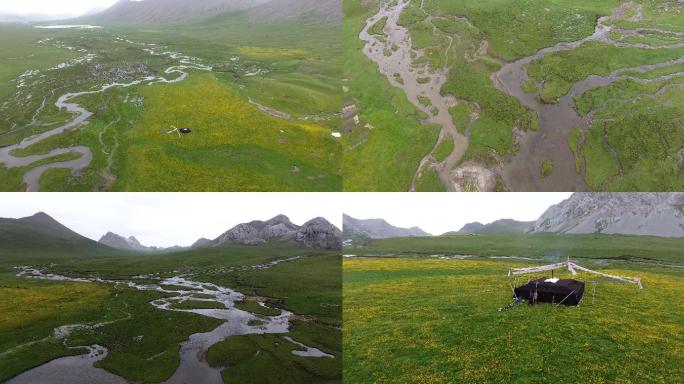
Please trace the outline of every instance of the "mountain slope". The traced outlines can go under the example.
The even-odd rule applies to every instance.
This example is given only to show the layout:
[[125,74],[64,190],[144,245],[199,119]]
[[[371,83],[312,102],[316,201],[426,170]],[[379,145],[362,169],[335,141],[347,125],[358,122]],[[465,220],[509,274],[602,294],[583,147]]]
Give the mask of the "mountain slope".
[[371,219],[363,220],[354,218],[345,214],[343,217],[343,231],[345,236],[359,236],[368,237],[374,239],[378,239],[396,237],[413,237],[432,236],[418,227],[406,228],[395,227],[383,219]]
[[190,248],[199,248],[211,246],[215,244],[214,241],[206,238],[201,238],[196,241],[196,242],[192,244]]
[[475,233],[481,230],[485,227],[485,225],[479,222],[471,222],[473,223],[468,223],[463,226],[459,231],[455,232],[450,232],[447,234],[470,234]]
[[[57,221],[50,216],[43,212],[39,212],[31,216],[18,219],[16,219],[17,222],[26,224],[35,229],[43,231],[48,235],[66,239],[80,239],[89,240],[68,228]],[[12,220],[11,218],[6,220]]]
[[478,233],[483,234],[501,234],[505,233],[514,234],[523,234],[536,222],[532,221],[518,221],[510,219],[501,219],[485,225]]
[[551,206],[535,223],[529,232],[533,233],[550,232],[575,234],[592,233],[644,235],[671,237],[684,237],[684,193],[575,193],[569,198],[556,205]]
[[536,222],[530,221],[519,221],[511,219],[501,219],[485,225],[478,222],[474,222],[466,224],[458,231],[454,232],[448,232],[442,235],[444,236],[460,235],[471,234],[524,234]]
[[253,8],[248,11],[248,18],[251,23],[270,22],[281,20],[299,19],[303,21],[326,25],[335,24],[341,24],[343,15],[342,12],[342,0],[272,0],[264,4]]
[[89,21],[103,23],[144,23],[167,22],[210,16],[226,12],[248,9],[268,2],[268,0],[148,0],[140,1],[120,0],[105,11],[83,18]]
[[78,234],[63,225],[45,213],[40,212],[32,216],[18,219],[0,218],[0,259],[5,260],[24,260],[28,257],[36,256],[48,258],[55,257],[89,257],[107,254],[115,253],[115,250]]

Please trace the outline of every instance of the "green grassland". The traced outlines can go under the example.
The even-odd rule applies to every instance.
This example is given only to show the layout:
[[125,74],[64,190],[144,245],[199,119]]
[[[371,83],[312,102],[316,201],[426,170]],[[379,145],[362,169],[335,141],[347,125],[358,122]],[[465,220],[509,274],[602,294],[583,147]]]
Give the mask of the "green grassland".
[[[144,191],[165,190],[293,191],[302,190],[328,191],[341,189],[341,144],[331,133],[340,130],[339,57],[339,28],[313,23],[300,24],[296,21],[250,24],[239,14],[217,16],[207,20],[148,26],[109,26],[103,29],[86,31],[50,30],[3,26],[1,63],[7,63],[0,74],[0,105],[5,106],[0,123],[0,145],[14,144],[31,135],[51,129],[71,119],[69,114],[53,107],[57,98],[67,92],[81,91],[111,81],[128,82],[147,75],[162,75],[173,79],[177,74],[164,75],[163,71],[177,62],[166,56],[152,56],[131,40],[187,54],[212,67],[212,73],[190,69],[188,79],[175,84],[142,85],[110,89],[103,93],[83,96],[74,100],[95,114],[84,127],[45,140],[13,155],[18,156],[46,153],[55,148],[85,144],[93,153],[93,160],[89,167],[77,176],[63,170],[50,170],[41,181],[41,190],[56,191],[127,190]],[[24,190],[20,177],[38,163],[22,168],[0,169],[0,190]],[[47,70],[60,63],[82,55],[78,50],[97,54],[91,62],[57,70]],[[12,81],[27,70],[40,69],[41,74],[19,90]],[[175,133],[167,134],[171,125],[192,127],[193,133],[181,139]],[[285,118],[260,111],[250,100],[282,113]],[[123,78],[112,76],[120,68],[127,72]],[[16,60],[33,54],[30,60]]]
[[251,312],[257,314],[268,316],[272,316],[276,315],[280,313],[280,311],[274,308],[264,307],[260,306],[257,302],[249,300],[245,300],[243,301],[235,303],[235,307],[242,310]]
[[431,169],[425,169],[417,178],[415,188],[416,192],[443,192],[447,190],[440,180],[437,172]]
[[[144,383],[160,382],[171,376],[179,364],[179,343],[187,339],[190,334],[211,331],[222,321],[191,313],[165,311],[154,308],[149,302],[168,294],[151,291],[139,291],[122,285],[46,281],[15,277],[13,273],[13,266],[31,264],[61,274],[77,277],[100,277],[104,279],[126,281],[139,274],[157,274],[162,277],[186,274],[197,280],[220,284],[248,294],[269,296],[269,305],[286,309],[302,316],[300,320],[292,320],[290,333],[285,335],[334,355],[334,359],[315,359],[301,364],[293,354],[280,362],[281,373],[297,377],[305,368],[309,382],[341,382],[341,266],[339,253],[317,251],[287,243],[272,244],[261,246],[231,246],[200,249],[170,254],[143,255],[111,251],[96,246],[90,247],[75,241],[39,241],[29,249],[19,241],[11,243],[0,252],[0,290],[3,300],[0,304],[0,355],[0,380],[4,380],[25,370],[61,356],[83,352],[66,349],[59,339],[50,336],[54,327],[74,323],[108,323],[99,327],[77,330],[65,341],[68,346],[99,344],[107,348],[110,353],[96,365],[132,381]],[[269,269],[245,270],[240,268],[293,256],[303,256],[300,260],[279,264]],[[178,305],[183,308],[214,307],[202,301],[188,301]],[[262,371],[263,378],[270,376],[270,372]],[[270,358],[278,360],[280,353]]]
[[0,45],[1,49],[0,60],[0,98],[3,100],[11,96],[15,92],[16,84],[11,81],[26,71],[31,69],[46,70],[52,66],[76,57],[78,53],[54,47],[45,47],[36,51],[34,43],[41,38],[44,32],[39,30],[30,29],[12,24],[0,24]]
[[[105,301],[111,297],[107,288],[84,283],[68,284],[25,279],[19,279],[3,271],[0,275],[0,290],[3,300],[0,301],[0,311],[3,315],[0,319],[0,380],[5,380],[20,372],[58,357],[73,354],[80,354],[84,351],[69,351],[56,339],[50,337],[54,328],[61,325],[91,321],[103,318],[107,313]],[[26,342],[36,342],[29,347],[20,347]]]
[[[224,381],[234,383],[280,383],[284,384],[310,382],[327,383],[339,382],[338,367],[333,359],[324,358],[312,365],[310,359],[297,356],[291,353],[300,347],[287,341],[279,335],[267,334],[263,335],[252,335],[238,336],[217,344],[211,348],[207,357],[210,365],[220,367],[228,367],[224,372]],[[269,372],[269,376],[264,376],[262,372]]]
[[[219,325],[221,321],[191,314],[156,310],[148,302],[165,294],[154,292],[140,292],[133,289],[116,287],[100,284],[44,281],[18,278],[4,271],[0,276],[1,290],[3,295],[1,327],[2,331],[0,369],[0,380],[7,379],[26,370],[61,356],[85,353],[82,349],[68,350],[65,345],[90,345],[96,343],[106,346],[110,352],[106,359],[98,362],[99,366],[130,379],[145,382],[158,382],[170,376],[179,364],[178,343],[186,339],[192,333],[208,331]],[[75,332],[65,343],[53,336],[53,328],[63,324],[113,322],[100,328]],[[162,358],[146,360],[161,352],[166,352]],[[135,337],[143,335],[142,341],[135,341]]]
[[[585,179],[592,189],[614,191],[661,191],[681,189],[684,178],[684,163],[681,156],[684,139],[681,134],[681,116],[684,112],[681,108],[682,88],[682,76],[675,76],[655,82],[639,83],[631,79],[620,80],[606,87],[595,88],[575,99],[576,109],[580,115],[594,114],[591,126],[586,129],[582,145],[575,141],[572,145],[578,163],[586,161]],[[588,43],[573,51],[556,53],[530,64],[528,72],[535,80],[545,83],[540,95],[543,101],[552,102],[568,91],[572,84],[591,75],[606,75],[614,70],[679,58],[684,54],[683,49],[645,49],[637,47],[620,47],[599,43]],[[681,31],[684,26],[680,20],[672,16],[681,12],[681,5],[671,1],[632,2],[631,14],[637,15],[636,7],[640,7],[641,18],[614,20],[614,25],[624,28],[658,28],[675,32]],[[660,45],[681,43],[683,38],[670,34],[653,31],[640,36],[626,37],[619,33],[612,34],[610,38],[623,43],[642,43]],[[681,63],[644,72],[626,71],[625,75],[651,80],[681,71]]]
[[185,300],[187,301],[177,302],[172,304],[170,308],[177,309],[222,309],[226,307],[222,303],[206,301],[194,300]]
[[575,235],[543,234],[489,234],[487,235],[463,235],[420,238],[396,238],[377,240],[356,240],[353,246],[345,249],[345,253],[361,255],[395,256],[418,255],[424,256],[437,255],[513,256],[535,257],[549,259],[564,259],[565,257],[603,259],[634,259],[653,262],[657,261],[684,264],[681,254],[681,249],[684,245],[684,238],[662,238],[658,237],[597,234]]
[[572,85],[592,75],[605,76],[617,69],[657,63],[678,58],[684,55],[684,49],[646,49],[630,47],[616,47],[612,45],[595,42],[589,42],[574,50],[556,53],[539,60],[532,62],[528,68],[528,73],[532,78],[544,83],[544,88],[540,95],[541,99],[546,102],[554,102],[559,97],[566,94],[570,89]]
[[[679,76],[653,83],[637,83],[632,80],[624,80],[616,82],[607,87],[595,89],[576,99],[577,107],[580,115],[595,111],[593,127],[588,131],[583,146],[577,145],[576,154],[580,154],[587,162],[586,180],[594,189],[609,190],[680,190],[684,183],[681,150],[684,141],[681,117],[684,112],[681,103],[684,97],[680,84],[684,81],[684,76]],[[665,74],[677,69],[668,67]],[[625,131],[625,126],[634,127]]]
[[[112,296],[106,303],[111,310],[118,310],[121,320],[95,329],[87,329],[75,332],[66,342],[71,345],[89,345],[96,344],[105,346],[110,351],[106,358],[94,364],[129,380],[149,383],[163,381],[172,375],[179,363],[179,343],[186,340],[192,333],[207,332],[222,324],[219,320],[189,313],[165,311],[159,310],[150,305],[150,301],[166,296],[163,293],[114,288]],[[129,313],[131,317],[124,317]]]
[[[621,284],[595,279],[590,275],[580,273],[576,278],[588,282],[583,303],[578,307],[559,307],[549,304],[530,306],[525,304],[499,311],[513,300],[507,272],[509,268],[541,264],[535,261],[443,260],[420,258],[350,259],[344,261],[344,351],[345,355],[344,376],[347,383],[416,383],[488,382],[495,383],[577,383],[636,382],[669,383],[684,380],[684,371],[680,363],[684,356],[682,349],[684,321],[681,316],[682,302],[678,299],[684,292],[684,273],[680,270],[621,263],[599,268],[608,273],[640,277],[645,285],[641,292],[634,284]],[[570,277],[569,272],[559,272],[557,277]]]

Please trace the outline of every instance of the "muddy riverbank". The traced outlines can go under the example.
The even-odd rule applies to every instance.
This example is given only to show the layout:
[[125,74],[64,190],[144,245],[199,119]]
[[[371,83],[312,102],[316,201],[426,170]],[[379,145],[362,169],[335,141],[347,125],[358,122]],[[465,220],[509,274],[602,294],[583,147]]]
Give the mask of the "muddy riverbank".
[[[377,64],[380,72],[385,75],[392,86],[402,89],[409,101],[419,110],[426,114],[425,124],[435,124],[441,127],[437,141],[431,150],[421,160],[413,176],[409,191],[415,191],[417,179],[430,168],[437,172],[442,182],[448,190],[456,190],[458,186],[454,185],[451,171],[463,156],[468,145],[467,137],[458,132],[448,110],[459,102],[453,96],[442,96],[440,90],[446,81],[448,72],[448,59],[445,68],[430,68],[427,62],[419,65],[414,62],[418,59],[424,58],[424,52],[413,49],[411,36],[408,29],[398,24],[400,15],[412,0],[401,0],[382,5],[377,13],[366,20],[366,24],[358,36],[365,43],[363,51],[368,58]],[[444,140],[453,140],[454,149],[441,164],[437,165],[433,154]],[[371,28],[382,20],[386,20],[382,35],[371,34]],[[453,43],[452,37],[448,37],[449,44]],[[448,48],[445,56],[448,58]]]

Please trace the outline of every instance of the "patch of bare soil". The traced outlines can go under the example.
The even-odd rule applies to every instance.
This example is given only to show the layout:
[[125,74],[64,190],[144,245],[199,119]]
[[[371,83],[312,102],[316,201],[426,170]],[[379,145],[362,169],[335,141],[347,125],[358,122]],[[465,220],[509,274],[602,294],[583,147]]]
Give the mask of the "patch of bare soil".
[[453,190],[457,192],[478,192],[491,191],[494,189],[496,182],[496,174],[495,172],[472,161],[465,161],[451,172],[451,176]]
[[[643,16],[642,11],[642,5],[631,2],[628,2],[623,4],[616,8],[611,16],[612,19],[617,20],[625,20],[633,22],[636,22],[641,20]],[[628,16],[628,15],[633,9],[634,13],[632,16]]]

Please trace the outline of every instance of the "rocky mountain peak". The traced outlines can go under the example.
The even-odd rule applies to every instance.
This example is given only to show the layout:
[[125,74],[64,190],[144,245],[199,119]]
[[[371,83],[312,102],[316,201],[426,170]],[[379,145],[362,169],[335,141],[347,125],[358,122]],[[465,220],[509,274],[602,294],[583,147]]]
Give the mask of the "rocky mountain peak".
[[342,245],[342,233],[339,229],[322,217],[318,217],[307,222],[297,231],[295,240],[313,248],[332,249],[341,249]]
[[219,245],[229,243],[252,245],[258,245],[267,243],[273,241],[293,241],[301,243],[309,247],[315,248],[334,249],[336,245],[342,239],[334,240],[336,234],[335,229],[328,221],[322,218],[316,218],[306,223],[301,227],[294,225],[286,215],[279,215],[265,221],[254,221],[247,223],[238,224],[223,234],[213,241],[200,241],[196,242],[196,246],[204,246]]
[[537,220],[529,231],[532,233],[549,232],[578,234],[585,233],[593,233],[647,235],[670,237],[684,237],[684,193],[575,193],[569,198],[548,208],[546,212]]
[[127,240],[128,243],[135,247],[143,247],[141,243],[133,236],[129,236]]

